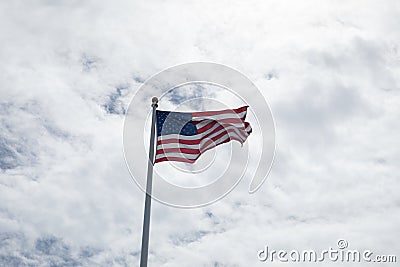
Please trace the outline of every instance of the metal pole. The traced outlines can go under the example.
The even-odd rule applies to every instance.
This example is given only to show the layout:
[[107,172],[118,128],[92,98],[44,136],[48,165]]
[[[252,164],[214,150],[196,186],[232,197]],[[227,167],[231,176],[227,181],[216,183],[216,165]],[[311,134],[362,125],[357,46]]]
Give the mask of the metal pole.
[[152,101],[152,119],[150,141],[147,178],[146,189],[145,204],[143,226],[142,241],[141,252],[140,267],[147,267],[148,256],[149,238],[150,219],[151,205],[152,180],[153,173],[154,155],[155,134],[156,130],[155,126],[156,124],[156,109],[158,106],[158,98],[153,96]]

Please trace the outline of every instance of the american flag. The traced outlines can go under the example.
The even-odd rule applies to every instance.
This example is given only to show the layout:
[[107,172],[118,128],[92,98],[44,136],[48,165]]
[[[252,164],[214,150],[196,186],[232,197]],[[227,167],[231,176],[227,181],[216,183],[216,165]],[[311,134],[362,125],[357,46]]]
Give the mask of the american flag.
[[156,111],[157,123],[157,141],[155,163],[166,161],[177,161],[189,163],[194,163],[202,153],[219,145],[234,140],[239,141],[242,145],[252,131],[250,124],[245,121],[248,106],[244,106],[239,108],[215,111],[196,112],[188,113],[184,112]]

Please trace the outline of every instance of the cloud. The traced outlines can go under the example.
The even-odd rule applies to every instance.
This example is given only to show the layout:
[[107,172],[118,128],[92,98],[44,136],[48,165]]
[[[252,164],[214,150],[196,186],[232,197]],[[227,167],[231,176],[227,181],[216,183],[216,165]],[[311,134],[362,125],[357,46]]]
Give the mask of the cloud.
[[[128,103],[141,84],[154,73],[172,65],[193,61],[211,61],[229,65],[247,74],[261,90],[270,105],[275,117],[277,137],[277,153],[271,175],[255,195],[247,194],[248,181],[243,182],[225,198],[210,206],[192,210],[175,209],[153,202],[150,251],[150,265],[155,266],[262,266],[255,254],[267,244],[276,249],[326,249],[340,238],[348,240],[351,248],[365,248],[384,254],[394,254],[400,249],[397,241],[399,218],[398,152],[399,82],[400,47],[398,30],[400,9],[397,1],[386,1],[384,5],[374,1],[321,2],[317,1],[253,1],[235,4],[230,1],[183,3],[176,1],[133,2],[129,1],[3,1],[0,6],[0,163],[0,266],[130,266],[138,264],[144,195],[131,180],[124,162],[122,147],[123,120]],[[202,95],[203,89],[171,92],[163,109],[174,107],[187,98]],[[150,97],[148,110],[138,110],[138,118],[146,117],[150,109]]]

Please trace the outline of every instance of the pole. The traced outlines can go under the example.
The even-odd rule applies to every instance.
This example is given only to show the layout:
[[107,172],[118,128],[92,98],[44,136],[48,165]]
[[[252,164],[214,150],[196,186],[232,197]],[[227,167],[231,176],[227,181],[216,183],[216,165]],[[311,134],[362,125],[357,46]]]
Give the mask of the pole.
[[145,204],[143,226],[142,241],[141,252],[140,267],[147,267],[148,256],[149,238],[150,219],[151,205],[152,180],[153,175],[154,153],[155,135],[156,127],[155,129],[156,121],[156,109],[158,106],[158,98],[153,96],[152,101],[152,119],[150,141],[147,178],[146,189]]

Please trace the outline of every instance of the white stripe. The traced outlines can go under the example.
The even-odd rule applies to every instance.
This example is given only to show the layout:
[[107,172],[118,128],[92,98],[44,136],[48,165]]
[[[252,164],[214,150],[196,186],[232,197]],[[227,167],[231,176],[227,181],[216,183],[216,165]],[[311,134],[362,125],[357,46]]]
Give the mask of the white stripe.
[[177,157],[187,159],[195,159],[201,154],[193,154],[177,153],[162,153],[164,154],[160,154],[156,155],[155,159],[158,159],[166,157]]
[[194,116],[193,115],[192,120],[197,121],[205,119],[216,120],[224,119],[233,118],[243,119],[245,116],[247,112],[248,111],[244,111],[240,113],[226,113],[215,115]]
[[172,143],[164,144],[157,145],[157,150],[161,149],[176,148],[184,148],[195,149],[199,149],[199,144],[195,144],[191,145],[189,144],[184,144],[176,142]]
[[[230,127],[234,126],[233,127],[241,129],[244,129],[244,123],[219,123],[219,122],[215,125],[219,125],[224,127],[225,128]],[[198,131],[201,131],[203,127],[204,127],[208,126],[206,125],[202,127],[197,127]]]

